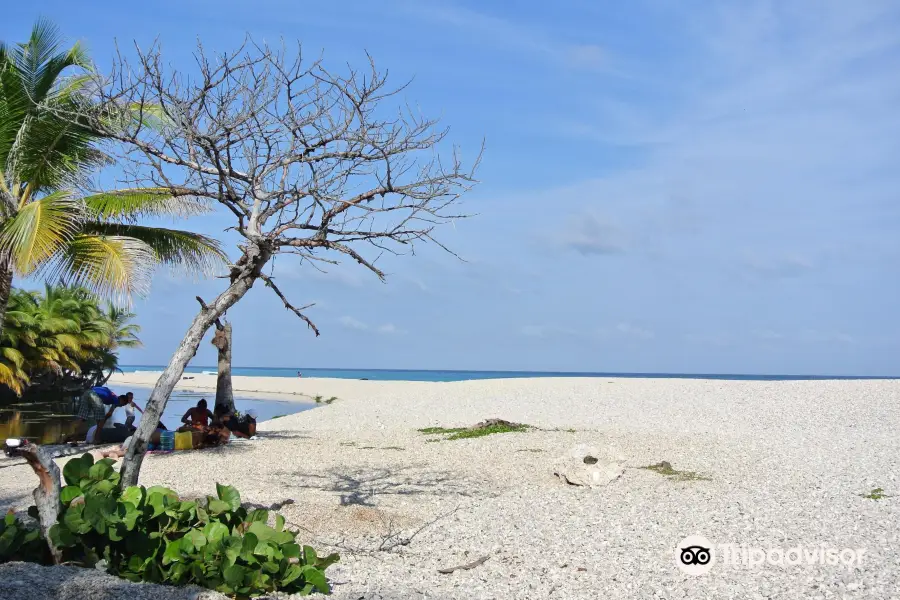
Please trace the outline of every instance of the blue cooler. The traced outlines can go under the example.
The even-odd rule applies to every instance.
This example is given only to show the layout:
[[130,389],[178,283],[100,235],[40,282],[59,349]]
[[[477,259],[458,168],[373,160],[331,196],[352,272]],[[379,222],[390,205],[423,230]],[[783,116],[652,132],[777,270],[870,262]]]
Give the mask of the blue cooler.
[[160,434],[160,445],[159,450],[165,452],[170,452],[174,451],[175,443],[175,431],[161,431]]

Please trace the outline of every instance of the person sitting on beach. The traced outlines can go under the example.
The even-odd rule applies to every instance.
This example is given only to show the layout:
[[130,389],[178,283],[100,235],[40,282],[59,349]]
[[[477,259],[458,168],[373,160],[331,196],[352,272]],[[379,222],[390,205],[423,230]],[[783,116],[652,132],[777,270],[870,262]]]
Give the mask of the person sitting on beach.
[[238,418],[234,413],[222,406],[216,404],[214,423],[219,424],[228,429],[232,433],[238,437],[243,438],[252,438],[256,432],[256,423],[255,414],[246,413],[243,418]]
[[195,407],[188,409],[182,418],[182,422],[190,429],[202,430],[208,428],[211,420],[214,419],[214,415],[207,407],[207,400],[201,399]]

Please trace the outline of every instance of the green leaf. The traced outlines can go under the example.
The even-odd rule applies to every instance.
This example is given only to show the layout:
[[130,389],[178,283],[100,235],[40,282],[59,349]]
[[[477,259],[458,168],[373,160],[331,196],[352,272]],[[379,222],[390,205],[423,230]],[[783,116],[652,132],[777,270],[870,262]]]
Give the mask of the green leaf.
[[120,524],[118,525],[108,525],[107,536],[111,541],[118,542],[123,540],[127,531],[125,527]]
[[316,589],[321,593],[326,594],[330,594],[330,587],[324,573],[315,567],[309,565],[302,567],[302,574],[305,580],[315,586]]
[[241,500],[239,492],[233,487],[217,483],[216,486],[218,498],[227,503],[232,510],[238,510],[241,506]]
[[289,544],[284,544],[281,548],[283,554],[285,558],[299,558],[301,555],[301,548],[298,544],[294,543],[287,543]]
[[200,549],[207,544],[207,540],[204,534],[200,531],[196,529],[192,529],[185,535],[183,539],[188,541],[190,545],[191,549]]
[[162,486],[152,486],[146,490],[147,495],[155,494],[159,494],[166,497],[171,501],[176,502],[179,500],[177,493],[170,489]]
[[221,500],[210,500],[207,508],[210,513],[214,515],[218,515],[229,510],[230,508],[229,504]]
[[253,533],[258,539],[260,541],[267,541],[273,538],[277,532],[272,528],[258,521],[252,523],[248,529],[248,533]]
[[63,522],[74,534],[84,534],[91,530],[91,523],[84,518],[84,514],[85,504],[75,504],[69,506],[65,511],[63,518]]
[[109,494],[118,487],[116,486],[118,477],[119,477],[117,473],[113,473],[113,478],[100,481],[91,486],[90,491],[93,494],[98,494],[105,495]]
[[339,554],[333,553],[324,558],[320,558],[315,566],[324,571],[328,567],[337,562],[339,562],[340,558]]
[[254,551],[258,544],[258,540],[254,534],[247,532],[249,533],[244,534],[242,541],[242,546],[240,556],[242,560],[249,562],[254,560],[253,555]]
[[223,539],[229,532],[226,526],[217,522],[212,522],[205,526],[202,531],[209,543],[214,543]]
[[242,539],[236,536],[227,536],[221,541],[228,564],[233,564],[239,556],[242,550]]
[[109,478],[109,477],[114,471],[114,467],[115,461],[109,458],[105,458],[96,462],[89,470],[89,477],[97,481],[101,481]]
[[168,542],[162,558],[162,564],[167,565],[173,562],[181,561],[182,555],[182,549],[181,540],[174,540]]
[[255,509],[248,514],[247,521],[252,522],[257,522],[267,523],[268,519],[268,511],[264,509]]
[[165,510],[165,496],[157,492],[151,493],[148,489],[146,502],[146,506],[150,508],[150,518],[155,518],[162,514]]
[[76,498],[83,495],[80,487],[72,485],[68,485],[63,487],[60,493],[60,501],[65,505],[69,504]]
[[121,503],[119,511],[119,516],[122,522],[128,531],[133,531],[142,514],[142,512],[136,508],[130,503]]
[[311,546],[306,545],[303,546],[304,562],[308,565],[316,565],[317,559],[317,555],[315,550]]
[[243,582],[245,571],[243,567],[236,565],[231,565],[224,569],[223,574],[226,583],[232,587],[240,586]]
[[76,546],[77,538],[67,526],[56,523],[51,528],[49,533],[52,542],[55,546],[64,548]]
[[[280,584],[285,587],[292,582],[299,578],[303,573],[303,572],[300,566],[292,564],[288,566],[283,576],[281,577]],[[264,564],[264,569],[266,566]]]
[[145,489],[141,486],[129,486],[121,494],[120,499],[125,502],[131,503],[136,509],[141,509],[145,496]]
[[285,520],[283,516],[277,513],[276,518],[275,530],[280,532],[284,530]]
[[69,485],[78,485],[82,479],[86,479],[90,469],[94,462],[93,456],[89,454],[85,454],[80,457],[69,460],[63,468],[63,475],[65,482]]
[[[266,572],[274,574],[279,572],[280,568],[279,564],[273,561],[267,561],[262,564],[262,569]],[[287,568],[289,569],[292,567],[297,567],[297,565],[291,565]],[[298,569],[298,576],[299,574],[299,567]]]

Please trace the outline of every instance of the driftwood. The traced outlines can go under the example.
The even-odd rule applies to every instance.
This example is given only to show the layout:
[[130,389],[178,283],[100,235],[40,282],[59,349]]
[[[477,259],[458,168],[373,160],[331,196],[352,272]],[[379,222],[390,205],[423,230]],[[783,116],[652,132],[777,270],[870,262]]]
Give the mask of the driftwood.
[[49,532],[52,525],[57,522],[60,508],[60,472],[52,457],[51,450],[23,440],[23,445],[16,447],[8,448],[10,456],[22,456],[39,478],[39,485],[33,490],[33,496],[38,513],[41,533],[49,547],[54,563],[58,564],[62,558],[60,550],[52,543]]
[[442,574],[450,574],[457,570],[468,570],[479,566],[484,563],[489,559],[489,555],[486,555],[472,562],[465,564],[453,567],[441,569],[438,569],[438,572]]

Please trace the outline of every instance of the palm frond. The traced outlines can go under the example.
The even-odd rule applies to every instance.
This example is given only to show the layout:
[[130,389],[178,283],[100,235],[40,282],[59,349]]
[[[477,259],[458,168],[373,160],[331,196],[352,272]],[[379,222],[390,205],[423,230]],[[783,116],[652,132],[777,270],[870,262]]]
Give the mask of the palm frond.
[[228,258],[217,240],[201,234],[180,230],[124,224],[88,223],[83,228],[84,232],[99,235],[127,237],[139,240],[151,248],[158,263],[192,274],[209,276],[228,263]]
[[185,218],[212,212],[212,204],[205,199],[194,196],[181,189],[175,188],[142,188],[113,190],[88,196],[83,199],[90,215],[99,221],[111,221],[123,223],[136,223],[140,218],[153,217],[166,217]]
[[155,251],[142,241],[130,237],[78,234],[51,261],[43,273],[48,279],[63,281],[68,284],[82,286],[101,296],[114,298],[120,302],[129,303],[131,295],[146,296],[149,291],[153,268],[156,263]]
[[80,226],[80,220],[82,213],[81,205],[66,192],[60,191],[27,204],[18,211],[16,215],[6,221],[0,230],[0,255],[8,255],[12,260],[15,269],[19,274],[26,275],[32,273],[74,238]]

